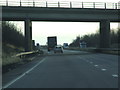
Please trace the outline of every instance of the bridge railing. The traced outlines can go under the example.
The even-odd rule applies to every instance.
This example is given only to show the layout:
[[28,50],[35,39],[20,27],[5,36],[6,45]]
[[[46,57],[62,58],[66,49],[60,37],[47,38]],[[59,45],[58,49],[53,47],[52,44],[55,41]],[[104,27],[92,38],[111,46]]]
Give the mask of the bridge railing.
[[0,1],[0,6],[18,6],[23,7],[21,6],[32,7],[56,7],[61,8],[59,7],[64,8],[94,8],[109,9],[120,9],[120,3],[105,2],[83,2],[75,1],[77,2],[73,1],[72,2],[66,1],[61,1],[57,2],[59,1],[53,1],[55,2],[51,1],[53,2],[47,1],[34,1],[36,0],[24,1],[26,0],[22,1],[23,0],[16,1],[4,0],[6,1],[2,0],[4,1]]

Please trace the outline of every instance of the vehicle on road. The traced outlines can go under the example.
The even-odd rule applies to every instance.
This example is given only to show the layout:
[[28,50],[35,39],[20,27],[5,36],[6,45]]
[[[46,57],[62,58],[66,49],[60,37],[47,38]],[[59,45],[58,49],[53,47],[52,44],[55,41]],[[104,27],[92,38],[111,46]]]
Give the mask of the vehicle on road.
[[68,43],[63,43],[63,48],[69,48],[69,47]]
[[55,46],[54,51],[54,53],[63,53],[63,47],[61,46]]
[[49,51],[54,50],[54,48],[57,44],[57,37],[55,36],[50,36],[52,37],[47,37],[48,50]]

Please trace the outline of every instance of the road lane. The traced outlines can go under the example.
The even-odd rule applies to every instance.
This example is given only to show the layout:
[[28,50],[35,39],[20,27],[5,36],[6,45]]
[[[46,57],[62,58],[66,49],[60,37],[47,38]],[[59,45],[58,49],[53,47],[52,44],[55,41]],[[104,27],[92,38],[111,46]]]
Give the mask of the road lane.
[[[74,55],[74,54],[89,54],[90,52],[86,52],[87,51],[65,50],[65,49],[63,49],[63,53],[61,53],[62,55]],[[42,49],[45,55],[58,55],[58,53],[54,53],[54,51],[53,50],[49,52],[47,51],[47,49]],[[60,53],[59,54],[60,54]]]
[[110,71],[111,73],[115,73],[118,74],[118,57],[120,57],[116,55],[102,54],[96,54],[92,55],[87,55],[87,58],[85,55],[78,58],[82,58],[86,61],[87,59],[90,64],[92,62],[93,65],[98,65],[98,68],[102,69],[106,69]]
[[[60,55],[54,56],[47,56],[45,59],[45,61],[38,65],[35,69],[31,71],[21,78],[11,85],[10,84],[9,88],[117,88],[118,86],[118,78],[111,77],[113,73],[117,74],[118,69],[117,66],[118,62],[117,61],[116,55],[112,55],[114,56],[103,54],[105,55],[97,54],[90,54],[88,55],[68,55],[58,56]],[[94,66],[95,65],[102,65],[108,67],[106,71],[101,71],[101,69]],[[115,68],[114,69],[110,69],[109,65],[110,63],[111,68]],[[111,59],[111,62],[109,62],[109,58]],[[89,63],[92,62],[93,62],[93,64]],[[112,56],[113,58],[111,58]],[[107,57],[107,61],[106,59]],[[116,61],[115,59],[116,57]],[[112,60],[113,59],[113,62]]]

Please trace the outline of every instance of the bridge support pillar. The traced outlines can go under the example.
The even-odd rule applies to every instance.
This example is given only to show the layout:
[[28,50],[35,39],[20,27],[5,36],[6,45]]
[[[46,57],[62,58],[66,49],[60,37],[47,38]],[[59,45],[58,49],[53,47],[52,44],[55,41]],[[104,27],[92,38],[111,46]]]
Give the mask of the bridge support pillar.
[[100,21],[100,48],[110,48],[110,21],[108,20],[104,20]]
[[32,22],[28,19],[26,19],[25,22],[25,51],[31,51],[32,49]]

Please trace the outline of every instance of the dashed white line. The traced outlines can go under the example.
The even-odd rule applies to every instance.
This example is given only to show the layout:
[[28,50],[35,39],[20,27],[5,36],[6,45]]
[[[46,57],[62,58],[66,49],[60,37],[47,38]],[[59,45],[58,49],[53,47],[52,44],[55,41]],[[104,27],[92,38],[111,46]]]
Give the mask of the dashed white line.
[[98,65],[93,65],[96,67],[98,67]]
[[118,78],[118,75],[116,74],[111,75],[115,78]]
[[24,76],[34,69],[40,64],[44,61],[45,61],[46,58],[43,59],[33,67],[18,77],[7,84],[8,85],[3,86],[3,89],[9,87],[11,85]]
[[[118,78],[118,75],[117,74],[113,74],[112,77],[117,78]],[[89,64],[93,64],[94,63],[88,60],[86,60],[84,61],[91,63]],[[100,70],[105,71],[108,69],[103,68]],[[100,66],[96,64],[97,65],[93,65],[96,67]]]
[[108,69],[101,69],[102,71],[106,71]]

